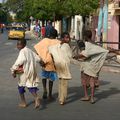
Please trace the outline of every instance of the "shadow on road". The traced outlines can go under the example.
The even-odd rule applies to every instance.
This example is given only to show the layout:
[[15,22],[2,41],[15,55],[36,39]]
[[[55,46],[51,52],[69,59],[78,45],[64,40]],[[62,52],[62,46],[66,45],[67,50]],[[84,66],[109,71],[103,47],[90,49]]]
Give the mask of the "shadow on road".
[[66,104],[68,104],[72,102],[74,102],[78,100],[82,97],[84,93],[83,94],[83,90],[82,86],[78,87],[72,87],[68,89],[68,95],[70,96],[68,96]]
[[[81,97],[81,95],[83,94],[83,90],[81,86],[79,87],[72,87],[68,88],[68,95],[67,99],[66,104],[68,104],[72,102],[74,102],[80,99]],[[55,99],[52,101],[50,101],[46,99],[47,100],[42,100],[41,102],[41,106],[40,110],[42,110],[47,109],[47,105],[57,101],[58,102],[58,93],[54,93],[53,96]],[[59,104],[60,103],[58,103],[58,104]],[[82,94],[81,94],[81,93],[82,93]]]
[[[69,104],[78,100],[80,100],[80,99],[84,94],[84,92],[82,86],[78,87],[80,86],[76,87],[72,87],[68,88],[68,95],[67,99],[66,104]],[[120,93],[120,90],[116,88],[112,87],[110,88],[106,89],[108,90],[103,90],[99,92],[99,89],[96,89],[95,96],[97,98],[96,102],[97,102],[103,99],[108,98],[108,97],[113,95],[116,94]],[[50,104],[53,103],[57,101],[58,103],[58,93],[54,93],[53,96],[55,99],[51,101],[50,101],[47,99],[44,100],[43,98],[41,101],[41,106],[39,110],[43,110],[49,108],[47,107],[49,103]],[[107,81],[101,81],[101,86],[106,85],[111,83]],[[32,104],[32,103],[33,102],[29,103]],[[90,88],[89,91],[90,93]]]
[[104,90],[100,92],[95,95],[97,98],[96,102],[100,101],[100,100],[108,98],[108,97],[113,95],[118,94],[120,93],[120,89],[114,88],[116,87],[112,87],[106,90]]
[[111,82],[100,80],[100,86],[106,85],[111,83]]

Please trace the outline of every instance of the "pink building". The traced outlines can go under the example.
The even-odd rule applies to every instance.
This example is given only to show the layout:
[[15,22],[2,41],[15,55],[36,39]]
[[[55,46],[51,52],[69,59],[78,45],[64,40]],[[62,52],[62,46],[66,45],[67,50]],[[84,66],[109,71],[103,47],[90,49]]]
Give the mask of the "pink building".
[[[109,2],[108,7],[108,38],[107,42],[114,42],[114,43],[116,42],[120,42],[120,0],[112,0],[114,1],[110,0],[108,0],[113,2]],[[98,20],[98,16],[94,16],[93,19],[94,23],[93,21],[94,26],[93,24],[93,29],[97,28]],[[116,49],[120,49],[120,44],[108,44],[108,46],[113,48]]]
[[[108,8],[108,42],[120,42],[120,0],[113,0],[116,2],[113,2],[109,3]],[[120,49],[120,45],[118,44],[112,44],[109,46],[116,49]]]

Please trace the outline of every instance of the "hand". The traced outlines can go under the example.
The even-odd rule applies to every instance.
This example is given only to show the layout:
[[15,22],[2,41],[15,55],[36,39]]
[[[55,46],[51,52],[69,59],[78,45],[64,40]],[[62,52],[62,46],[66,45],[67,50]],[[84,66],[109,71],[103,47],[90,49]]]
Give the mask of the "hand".
[[46,63],[45,65],[44,61],[41,60],[40,63],[41,66],[44,67],[45,67]]
[[16,78],[16,76],[15,72],[11,74],[13,75],[12,76],[15,78]]
[[79,59],[79,55],[75,55],[74,57],[73,55],[73,59]]

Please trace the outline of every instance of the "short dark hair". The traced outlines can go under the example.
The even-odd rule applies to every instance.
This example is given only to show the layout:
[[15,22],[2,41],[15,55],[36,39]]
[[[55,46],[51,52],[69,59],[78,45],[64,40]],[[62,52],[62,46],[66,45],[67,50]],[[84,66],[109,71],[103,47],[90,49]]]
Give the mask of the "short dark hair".
[[86,41],[92,38],[92,34],[91,30],[86,30],[84,33],[85,41]]
[[27,42],[25,39],[21,39],[17,41],[17,44],[21,44],[25,46],[26,46]]
[[61,38],[63,38],[67,35],[70,36],[68,32],[64,32],[61,34]]
[[56,39],[54,38],[58,37],[58,33],[56,29],[53,27],[52,27],[50,31],[49,39],[50,38]]
[[78,40],[77,43],[78,46],[80,50],[81,50],[85,49],[85,45],[84,41],[80,40]]

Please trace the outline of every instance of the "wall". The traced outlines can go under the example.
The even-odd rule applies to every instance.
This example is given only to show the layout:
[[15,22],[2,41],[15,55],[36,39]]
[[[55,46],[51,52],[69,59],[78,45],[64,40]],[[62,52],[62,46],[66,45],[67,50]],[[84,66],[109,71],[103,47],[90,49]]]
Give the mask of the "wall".
[[[111,24],[111,28],[109,29],[108,30],[108,41],[111,42],[119,42],[119,16],[111,16],[112,18]],[[117,49],[118,49],[118,44],[112,44],[110,45],[107,46]]]

